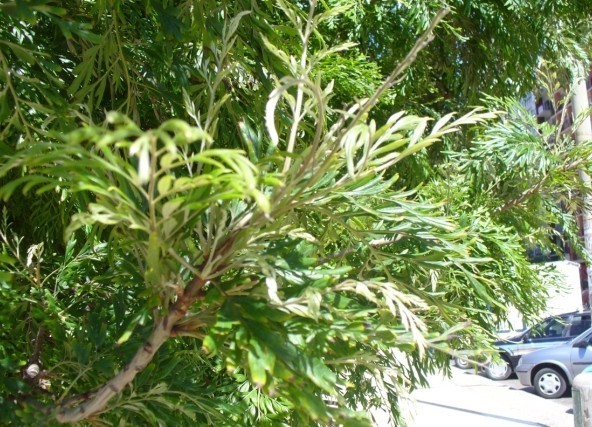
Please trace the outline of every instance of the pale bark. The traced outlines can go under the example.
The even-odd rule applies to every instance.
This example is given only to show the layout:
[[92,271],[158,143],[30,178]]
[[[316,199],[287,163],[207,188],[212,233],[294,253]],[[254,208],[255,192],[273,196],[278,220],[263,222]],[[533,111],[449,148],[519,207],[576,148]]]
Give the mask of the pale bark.
[[[580,118],[583,114],[587,114],[589,107],[589,103],[585,79],[576,77],[573,84],[572,108],[575,119]],[[592,258],[592,211],[586,207],[592,206],[592,196],[586,195],[584,202],[585,206],[582,211],[582,228],[584,239],[584,244],[587,254]],[[592,140],[592,127],[589,115],[586,119],[582,120],[578,126],[573,129],[575,140],[577,144],[581,144],[586,141]],[[580,171],[580,177],[583,183],[588,187],[591,185],[591,180],[589,175],[583,171]],[[589,287],[592,286],[592,266],[587,265],[587,278]]]
[[104,385],[86,401],[75,407],[63,407],[57,410],[56,420],[61,423],[71,423],[80,421],[104,410],[111,398],[122,391],[126,386],[132,382],[136,375],[144,369],[152,360],[156,352],[171,335],[173,328],[178,321],[184,317],[188,309],[197,298],[206,282],[199,277],[188,284],[184,292],[172,306],[166,316],[157,323],[150,336],[138,350],[133,358],[119,373]]

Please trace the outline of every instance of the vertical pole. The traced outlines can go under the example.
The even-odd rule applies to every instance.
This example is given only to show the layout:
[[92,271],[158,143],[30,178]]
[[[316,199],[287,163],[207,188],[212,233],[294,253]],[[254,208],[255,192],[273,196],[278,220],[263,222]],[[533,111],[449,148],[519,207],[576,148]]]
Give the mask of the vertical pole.
[[592,427],[592,407],[590,404],[592,401],[592,373],[588,368],[574,378],[572,388],[572,394],[574,406],[574,427]]
[[[572,108],[573,114],[576,119],[581,118],[583,114],[588,114],[589,103],[586,85],[585,76],[581,76],[581,74],[574,70],[572,89]],[[582,212],[582,224],[585,250],[592,258],[592,213],[590,209],[584,208]],[[589,114],[574,130],[574,137],[577,145],[587,141],[592,140],[592,126]],[[592,286],[592,265],[586,265],[588,288],[588,292]],[[591,184],[591,177],[583,171],[580,171],[580,178],[588,188]],[[592,205],[592,196],[585,196],[584,205]]]

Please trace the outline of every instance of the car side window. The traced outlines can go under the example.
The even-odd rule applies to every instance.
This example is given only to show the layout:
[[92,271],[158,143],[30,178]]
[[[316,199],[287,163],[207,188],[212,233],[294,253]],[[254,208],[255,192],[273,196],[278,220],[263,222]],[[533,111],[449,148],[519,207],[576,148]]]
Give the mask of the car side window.
[[569,326],[565,319],[559,318],[550,318],[534,326],[529,337],[533,339],[563,337],[568,331]]
[[584,314],[580,315],[574,315],[572,323],[570,328],[569,335],[570,337],[574,337],[581,334],[587,330],[591,327],[591,318],[589,314]]

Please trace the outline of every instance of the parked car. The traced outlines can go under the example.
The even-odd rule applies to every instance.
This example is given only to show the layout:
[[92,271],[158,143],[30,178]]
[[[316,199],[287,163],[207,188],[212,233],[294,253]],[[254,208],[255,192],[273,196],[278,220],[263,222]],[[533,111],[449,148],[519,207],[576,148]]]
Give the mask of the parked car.
[[455,366],[461,369],[468,369],[474,367],[474,365],[467,357],[461,356],[455,356],[457,357],[453,357],[453,362]]
[[543,398],[552,399],[562,397],[571,385],[575,376],[592,364],[592,328],[577,337],[565,343],[549,348],[538,350],[522,357],[515,371],[521,383],[526,386],[533,386],[537,394]]
[[487,377],[494,380],[504,380],[509,378],[523,356],[537,350],[553,346],[569,341],[591,327],[591,316],[589,311],[585,312],[571,312],[549,317],[513,337],[505,338],[494,343],[500,350],[501,362],[496,363],[492,362],[485,365],[484,370]]
[[[476,364],[474,360],[472,360],[473,352],[469,351],[458,351],[456,356],[452,359],[455,366],[459,368],[464,370],[473,368],[474,370]],[[525,328],[519,329],[504,329],[498,330],[496,334],[499,342],[507,338],[516,336],[523,332]]]

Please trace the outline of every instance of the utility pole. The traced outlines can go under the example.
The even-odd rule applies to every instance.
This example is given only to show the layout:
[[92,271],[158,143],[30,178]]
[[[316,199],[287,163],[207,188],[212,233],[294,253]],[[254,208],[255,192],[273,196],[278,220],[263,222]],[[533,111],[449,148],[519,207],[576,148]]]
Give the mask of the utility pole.
[[[585,76],[580,72],[573,70],[572,85],[572,109],[573,115],[576,120],[587,114],[586,118],[580,121],[579,125],[573,129],[576,144],[581,144],[588,140],[592,140],[592,126],[588,112],[589,108],[589,104]],[[592,257],[592,211],[587,207],[592,206],[592,196],[586,194],[584,201],[584,207],[582,211],[582,224],[585,249],[589,257]],[[587,261],[586,265],[588,288],[588,293],[592,287],[592,266]],[[580,177],[583,183],[589,188],[591,184],[591,177],[585,172],[580,170]],[[589,304],[592,304],[592,301],[588,298]]]

